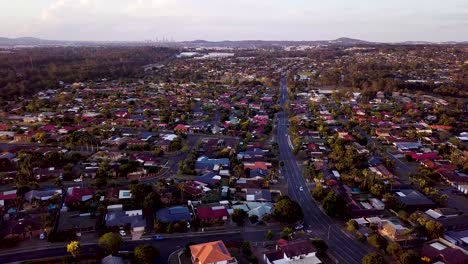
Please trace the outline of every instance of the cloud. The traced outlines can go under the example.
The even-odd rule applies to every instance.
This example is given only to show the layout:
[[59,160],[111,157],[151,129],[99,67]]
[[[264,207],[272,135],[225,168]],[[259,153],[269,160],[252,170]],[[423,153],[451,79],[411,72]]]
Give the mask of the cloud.
[[[443,3],[438,0],[394,0],[388,1],[358,0],[332,0],[328,1],[312,0],[133,0],[46,0],[39,1],[15,0],[8,3],[0,12],[0,23],[5,26],[0,29],[0,35],[31,35],[44,38],[82,40],[141,40],[165,36],[183,40],[204,38],[213,40],[230,39],[293,39],[297,40],[335,38],[343,36],[353,36],[371,40],[384,41],[400,40],[413,37],[420,39],[437,40],[443,38],[460,40],[464,36],[468,36],[466,25],[468,17],[466,0],[447,0]],[[452,25],[452,29],[441,29],[445,25]]]

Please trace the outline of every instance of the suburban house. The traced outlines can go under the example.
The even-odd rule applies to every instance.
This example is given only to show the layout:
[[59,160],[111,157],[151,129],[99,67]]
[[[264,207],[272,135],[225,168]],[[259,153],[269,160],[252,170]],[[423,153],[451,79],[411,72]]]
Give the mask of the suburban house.
[[184,221],[188,222],[192,220],[192,215],[189,208],[185,206],[174,206],[176,207],[164,208],[161,209],[156,212],[156,219],[162,222],[171,223],[179,222]]
[[402,189],[396,192],[396,197],[401,203],[408,211],[425,210],[431,209],[436,207],[436,204],[434,202],[418,191],[411,189]]
[[258,219],[262,219],[265,216],[273,213],[274,209],[274,205],[271,203],[267,202],[263,203],[264,202],[240,202],[237,204],[232,205],[233,210],[234,209],[239,209],[243,210],[248,213],[249,217],[254,216],[254,215],[258,217]]
[[387,219],[389,220],[383,222],[381,228],[380,230],[379,228],[379,233],[384,236],[391,240],[396,242],[408,240],[411,238],[410,231],[410,229],[402,225],[398,219]]
[[65,203],[68,205],[75,203],[78,203],[86,201],[92,199],[93,196],[95,192],[93,189],[88,189],[77,187],[69,187],[67,191],[65,199]]
[[423,263],[431,263],[459,264],[463,264],[468,263],[468,252],[465,250],[455,245],[454,245],[443,239],[439,238],[440,239],[433,240],[427,243],[423,246],[421,255],[421,259]]
[[118,204],[116,205],[109,205],[107,208],[107,213],[105,217],[106,225],[108,227],[128,228],[133,228],[144,227],[146,224],[145,220],[143,219],[142,210],[135,210],[127,211],[123,210],[123,204]]
[[419,216],[424,218],[427,220],[434,220],[438,222],[443,226],[446,231],[467,230],[468,228],[468,214],[464,214],[457,209],[447,208],[438,208],[436,209],[430,209],[424,212],[419,212],[421,211],[416,212]]
[[209,172],[218,172],[223,169],[228,169],[230,163],[228,158],[212,159],[211,159],[206,156],[202,156],[197,159],[197,160],[195,164],[195,170],[200,173]]
[[192,258],[192,263],[195,264],[238,264],[236,258],[232,257],[223,242],[219,240],[220,241],[215,241],[201,244],[191,245],[190,247]]
[[323,262],[316,256],[317,250],[310,241],[306,240],[287,241],[282,239],[277,242],[276,250],[265,253],[263,257],[264,262],[268,264],[276,264],[293,263],[316,264]]
[[200,220],[203,221],[209,222],[214,221],[226,221],[228,218],[229,214],[225,206],[219,205],[221,206],[205,207],[200,207],[196,209],[197,215]]

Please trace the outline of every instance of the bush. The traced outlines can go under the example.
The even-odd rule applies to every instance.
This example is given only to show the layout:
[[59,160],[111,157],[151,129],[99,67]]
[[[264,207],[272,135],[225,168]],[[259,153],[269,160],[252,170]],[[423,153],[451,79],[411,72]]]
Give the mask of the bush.
[[354,220],[352,219],[347,222],[347,230],[353,233],[355,233],[359,228],[359,224]]

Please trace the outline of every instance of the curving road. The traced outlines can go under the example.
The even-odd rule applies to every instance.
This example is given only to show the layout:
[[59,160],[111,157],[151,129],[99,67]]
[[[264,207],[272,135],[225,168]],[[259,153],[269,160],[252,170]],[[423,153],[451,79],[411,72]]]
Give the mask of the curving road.
[[[358,241],[341,229],[340,224],[335,224],[335,220],[324,213],[312,198],[301,170],[292,151],[291,142],[288,133],[288,115],[283,111],[278,113],[277,138],[280,151],[280,159],[285,163],[282,172],[287,183],[289,196],[294,200],[300,204],[304,213],[304,225],[319,237],[327,241],[331,255],[340,263],[354,263],[359,264],[364,256],[369,252],[368,247],[364,244]],[[281,81],[280,98],[280,103],[284,110],[288,96],[287,85],[287,81],[284,77]],[[299,191],[301,186],[304,191]]]

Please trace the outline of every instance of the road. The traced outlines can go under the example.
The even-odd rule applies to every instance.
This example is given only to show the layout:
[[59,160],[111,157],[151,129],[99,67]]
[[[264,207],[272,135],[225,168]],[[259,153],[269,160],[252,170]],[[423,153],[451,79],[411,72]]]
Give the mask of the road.
[[[266,235],[267,230],[254,230],[242,232],[243,231],[236,230],[236,231],[204,233],[198,233],[192,234],[188,233],[180,234],[169,237],[162,241],[154,241],[149,239],[145,239],[133,241],[125,241],[122,251],[133,251],[136,246],[143,244],[152,244],[160,250],[161,256],[161,263],[165,263],[171,253],[178,249],[183,248],[190,242],[197,243],[195,244],[218,240],[222,240],[226,243],[235,242],[242,242],[244,239],[252,242],[259,242],[264,240]],[[66,252],[66,245],[58,245],[51,244],[51,248],[45,248],[0,255],[0,263],[7,263],[16,262],[34,259],[55,257],[58,256],[69,256],[70,254]],[[97,241],[89,241],[87,243],[82,241],[82,254],[91,254],[100,251]],[[33,250],[35,254],[30,254]]]
[[[288,139],[288,117],[285,111],[278,113],[278,121],[277,134],[280,153],[280,158],[284,163],[282,170],[288,186],[288,192],[291,198],[300,204],[304,213],[304,225],[313,231],[312,233],[325,240],[329,247],[330,254],[340,263],[361,263],[362,258],[369,252],[368,247],[343,231],[340,224],[336,224],[334,220],[324,213],[312,198],[308,187],[293,152]],[[280,104],[284,110],[288,96],[287,87],[287,81],[283,78],[281,81],[281,97]],[[302,191],[298,190],[301,186],[305,189]]]

